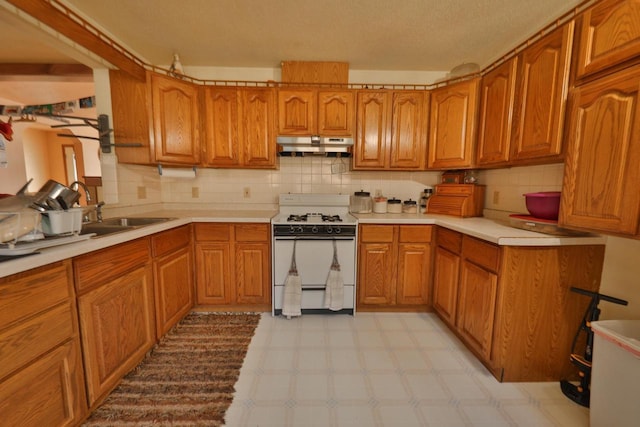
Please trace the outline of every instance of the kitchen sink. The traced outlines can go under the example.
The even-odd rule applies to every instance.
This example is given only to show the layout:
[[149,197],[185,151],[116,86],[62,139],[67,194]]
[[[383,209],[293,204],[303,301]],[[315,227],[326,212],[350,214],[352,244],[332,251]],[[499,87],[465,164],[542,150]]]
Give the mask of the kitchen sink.
[[94,237],[100,237],[117,233],[131,230],[158,223],[165,222],[174,218],[142,217],[119,217],[106,219],[101,222],[91,222],[83,224],[80,234],[88,234],[92,233],[97,235]]

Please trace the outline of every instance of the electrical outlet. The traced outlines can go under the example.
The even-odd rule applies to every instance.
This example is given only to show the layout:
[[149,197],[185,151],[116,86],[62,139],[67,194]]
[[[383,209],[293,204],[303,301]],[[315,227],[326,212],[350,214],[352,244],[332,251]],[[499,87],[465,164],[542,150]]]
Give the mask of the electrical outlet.
[[192,198],[199,198],[199,187],[192,187]]
[[493,203],[494,205],[498,205],[500,200],[500,192],[498,191],[494,191],[493,194]]
[[244,187],[243,193],[243,197],[246,198],[250,198],[251,194],[250,193],[250,187]]
[[147,195],[146,194],[146,187],[144,186],[138,186],[137,189],[137,195],[138,199],[146,199]]

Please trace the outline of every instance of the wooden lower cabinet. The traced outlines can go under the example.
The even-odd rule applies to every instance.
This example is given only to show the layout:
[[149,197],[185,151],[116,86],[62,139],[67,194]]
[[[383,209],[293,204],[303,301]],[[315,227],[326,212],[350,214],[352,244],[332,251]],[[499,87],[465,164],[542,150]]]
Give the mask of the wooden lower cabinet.
[[499,381],[555,381],[576,376],[577,371],[569,360],[573,340],[590,299],[569,291],[572,285],[592,291],[598,291],[604,257],[604,245],[530,247],[500,246],[439,227],[434,265],[434,310]]
[[455,327],[456,314],[460,265],[460,256],[462,240],[462,234],[442,228],[438,228],[437,233],[434,263],[433,298],[433,308],[450,327]]
[[409,309],[426,310],[429,303],[429,287],[431,279],[431,237],[432,225],[369,225],[365,224],[360,226],[360,239],[358,257],[358,310],[405,310]]
[[[89,406],[93,407],[103,399],[119,382],[122,377],[139,363],[156,342],[156,333],[153,282],[153,271],[151,262],[149,237],[136,240],[74,258],[74,269],[79,296],[78,305]],[[90,282],[86,282],[85,278],[93,278]]]
[[153,256],[154,283],[156,332],[158,338],[162,337],[180,320],[189,313],[194,303],[193,254],[191,240],[191,226],[187,225],[182,227],[169,230],[152,236],[151,241]]
[[78,330],[77,313],[70,261],[63,261],[0,279],[0,369],[0,418],[3,426],[62,426],[77,425],[86,417],[87,407]]
[[255,223],[232,224],[228,223],[197,223],[195,229],[196,298],[197,304],[211,309],[240,310],[250,308],[254,310],[270,310],[271,300],[270,228],[269,224]]

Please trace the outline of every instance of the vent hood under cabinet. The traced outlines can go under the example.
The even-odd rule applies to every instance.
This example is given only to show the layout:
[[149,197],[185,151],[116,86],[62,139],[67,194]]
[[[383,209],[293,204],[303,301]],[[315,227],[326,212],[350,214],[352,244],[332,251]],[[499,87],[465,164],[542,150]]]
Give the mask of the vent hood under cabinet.
[[277,155],[284,156],[292,156],[311,155],[345,157],[350,157],[349,148],[353,146],[353,138],[339,137],[323,137],[315,135],[311,136],[301,136],[297,137],[287,136],[277,136],[277,143],[281,150]]

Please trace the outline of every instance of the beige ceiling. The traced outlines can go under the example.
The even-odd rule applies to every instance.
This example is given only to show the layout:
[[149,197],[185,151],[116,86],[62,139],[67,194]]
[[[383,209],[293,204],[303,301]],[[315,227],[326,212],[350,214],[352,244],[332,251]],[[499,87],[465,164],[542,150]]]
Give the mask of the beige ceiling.
[[174,52],[179,53],[184,66],[252,67],[277,68],[282,60],[321,61],[345,61],[355,70],[400,70],[447,71],[464,62],[475,62],[485,66],[582,1],[580,0],[134,0],[64,0],[111,33],[145,61],[154,65],[169,64]]

